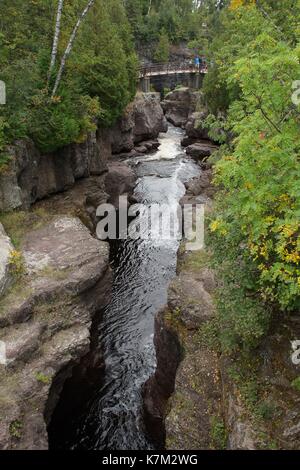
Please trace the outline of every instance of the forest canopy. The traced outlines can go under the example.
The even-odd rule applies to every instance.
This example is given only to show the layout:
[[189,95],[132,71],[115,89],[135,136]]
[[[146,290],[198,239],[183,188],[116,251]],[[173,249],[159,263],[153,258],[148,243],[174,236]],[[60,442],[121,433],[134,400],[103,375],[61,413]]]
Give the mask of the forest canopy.
[[3,0],[1,7],[0,34],[0,79],[6,83],[7,95],[7,105],[0,108],[0,153],[7,144],[19,138],[32,137],[42,152],[50,152],[70,143],[84,141],[88,132],[94,129],[96,121],[105,126],[111,125],[122,112],[124,108],[132,99],[136,91],[137,63],[131,29],[121,0],[95,0],[91,5],[77,32],[71,52],[67,58],[61,80],[53,97],[52,93],[63,56],[77,21],[87,4],[87,0],[64,0],[63,4],[56,61],[49,78],[49,69],[55,26],[57,2],[50,0],[11,1]]
[[[215,162],[215,183],[218,188],[214,214],[211,224],[211,239],[215,260],[222,278],[222,287],[219,298],[222,337],[229,348],[241,342],[249,347],[263,335],[270,319],[270,313],[292,311],[298,311],[300,306],[300,157],[299,136],[300,132],[299,95],[300,61],[300,5],[299,1],[285,0],[279,2],[271,0],[261,1],[233,0],[223,9],[208,16],[208,28],[210,40],[206,42],[206,53],[211,65],[209,72],[205,78],[203,91],[210,114],[207,123],[213,136],[215,128],[223,128],[228,140],[222,143],[219,161]],[[197,40],[202,43],[205,38],[200,34]]]

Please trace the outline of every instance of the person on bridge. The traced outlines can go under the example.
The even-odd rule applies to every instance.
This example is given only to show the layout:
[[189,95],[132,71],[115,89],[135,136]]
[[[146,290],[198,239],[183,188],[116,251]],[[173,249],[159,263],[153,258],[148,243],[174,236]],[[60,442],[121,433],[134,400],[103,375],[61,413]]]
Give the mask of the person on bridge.
[[196,56],[195,59],[195,65],[198,70],[200,70],[201,62],[201,60],[199,56]]

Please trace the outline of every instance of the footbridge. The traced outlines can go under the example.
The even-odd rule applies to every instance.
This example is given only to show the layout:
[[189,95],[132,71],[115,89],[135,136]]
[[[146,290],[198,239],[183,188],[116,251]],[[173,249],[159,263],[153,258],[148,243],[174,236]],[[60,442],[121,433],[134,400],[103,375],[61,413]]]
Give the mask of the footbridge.
[[158,91],[162,91],[163,87],[170,88],[179,84],[185,85],[197,89],[201,87],[203,77],[208,71],[207,66],[204,64],[197,67],[194,63],[186,62],[171,62],[167,63],[160,63],[148,65],[146,63],[139,68],[139,73],[140,87],[141,91],[147,92],[151,91],[151,85]]

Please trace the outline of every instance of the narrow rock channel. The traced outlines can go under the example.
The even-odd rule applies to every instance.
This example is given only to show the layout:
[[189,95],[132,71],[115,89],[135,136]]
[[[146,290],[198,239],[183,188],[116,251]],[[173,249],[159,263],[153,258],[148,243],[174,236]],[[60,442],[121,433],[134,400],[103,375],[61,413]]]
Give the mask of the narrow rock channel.
[[[49,427],[50,448],[57,449],[152,449],[160,445],[152,442],[145,430],[143,419],[143,386],[156,369],[155,347],[153,342],[155,314],[166,304],[168,284],[175,275],[179,240],[154,239],[144,240],[134,240],[129,239],[112,244],[112,263],[115,269],[115,275],[111,302],[105,309],[101,323],[96,328],[94,342],[102,347],[103,360],[95,363],[96,369],[93,373],[92,387],[85,375],[75,374],[67,381]],[[181,129],[170,126],[168,133],[160,137],[160,149],[151,155],[131,159],[139,177],[135,190],[135,198],[142,203],[177,204],[185,193],[184,183],[199,175],[200,168],[183,153],[180,143],[183,133]],[[72,415],[67,414],[72,400],[72,388],[74,391],[76,382],[76,390],[82,390],[78,406]]]

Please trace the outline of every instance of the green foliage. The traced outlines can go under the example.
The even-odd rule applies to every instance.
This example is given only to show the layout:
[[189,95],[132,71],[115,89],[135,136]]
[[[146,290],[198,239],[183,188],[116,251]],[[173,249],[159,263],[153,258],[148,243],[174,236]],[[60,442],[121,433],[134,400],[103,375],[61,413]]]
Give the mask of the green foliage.
[[193,0],[126,0],[125,5],[130,23],[131,23],[135,39],[139,45],[141,41],[144,44],[158,41],[162,29],[164,29],[169,39],[173,43],[177,43],[181,41],[190,41],[196,38],[198,29],[201,25],[201,21],[198,10]]
[[[56,9],[50,0],[38,0],[34,2],[15,1],[13,7],[8,0],[3,0],[0,33],[1,52],[0,57],[0,79],[5,81],[7,89],[7,104],[0,107],[0,155],[5,154],[5,146],[16,139],[31,136],[42,152],[51,152],[70,143],[84,141],[88,132],[95,129],[97,121],[103,125],[111,125],[120,115],[135,94],[137,79],[137,63],[130,26],[121,0],[113,0],[109,2],[97,0],[80,27],[71,53],[67,60],[61,83],[55,97],[50,98],[59,63],[77,19],[86,4],[86,0],[79,0],[64,3],[57,62],[48,85],[47,80],[53,36]],[[0,163],[7,161],[2,156]]]
[[9,430],[11,436],[17,439],[20,439],[21,437],[22,430],[23,426],[21,422],[19,420],[15,420],[10,423]]
[[299,392],[300,392],[300,377],[297,377],[297,378],[293,380],[291,385],[292,385],[293,388]]
[[157,47],[154,54],[154,60],[159,63],[165,63],[169,61],[170,49],[169,39],[167,34],[165,30],[163,29],[160,34],[159,39],[159,43],[158,41]]
[[225,426],[223,420],[219,418],[221,417],[216,416],[212,416],[210,422],[211,420],[211,429],[210,433],[211,437],[212,445],[214,449],[221,450],[226,449],[227,439],[227,434]]
[[51,384],[51,377],[48,376],[40,372],[39,372],[35,374],[35,376],[36,380],[45,385],[47,385]]
[[274,417],[276,411],[276,407],[274,403],[267,401],[262,401],[257,407],[257,412],[260,417],[264,420],[272,420]]
[[[228,350],[243,347],[254,347],[267,330],[271,310],[297,310],[300,306],[300,248],[299,135],[300,128],[299,107],[292,102],[292,84],[300,75],[300,54],[295,42],[295,35],[282,17],[282,11],[277,2],[263,2],[252,6],[243,2],[231,2],[231,8],[223,9],[218,18],[222,28],[216,31],[208,51],[214,65],[205,81],[204,87],[205,97],[212,115],[206,120],[212,137],[219,124],[227,136],[226,143],[222,150],[222,157],[215,165],[215,184],[219,187],[212,223],[210,241],[222,280],[218,298],[218,303],[222,332],[222,341]],[[300,17],[299,7],[293,10]]]

